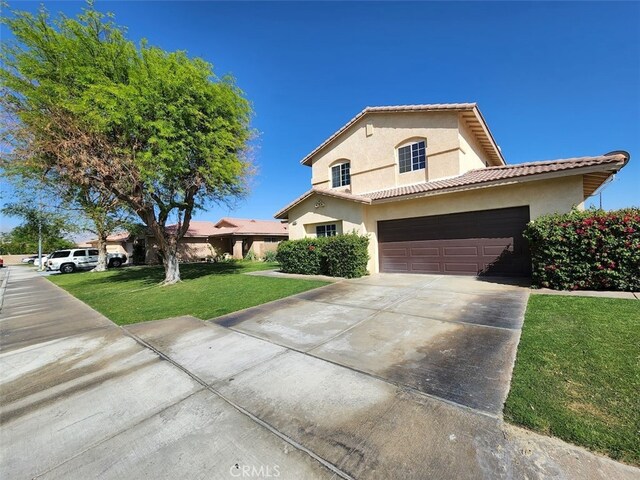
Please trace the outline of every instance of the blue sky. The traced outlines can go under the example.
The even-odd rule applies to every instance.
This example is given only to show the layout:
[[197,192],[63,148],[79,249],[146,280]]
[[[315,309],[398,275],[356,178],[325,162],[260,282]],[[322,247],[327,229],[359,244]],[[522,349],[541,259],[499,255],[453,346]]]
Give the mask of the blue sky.
[[[621,149],[631,152],[631,161],[603,193],[603,206],[608,209],[640,204],[640,2],[499,2],[495,3],[375,2],[150,2],[96,1],[99,10],[115,12],[117,23],[127,26],[130,39],[142,39],[167,50],[180,49],[213,63],[216,74],[232,73],[256,110],[252,126],[260,132],[256,157],[258,169],[250,196],[231,211],[221,207],[197,214],[196,219],[215,220],[223,216],[267,218],[310,187],[310,168],[299,165],[299,160],[366,106],[421,103],[477,102],[509,164],[513,163],[599,154]],[[80,2],[45,2],[49,11],[75,15],[84,4]],[[37,10],[37,2],[10,2],[11,9]],[[1,219],[0,231],[16,224],[14,219]]]

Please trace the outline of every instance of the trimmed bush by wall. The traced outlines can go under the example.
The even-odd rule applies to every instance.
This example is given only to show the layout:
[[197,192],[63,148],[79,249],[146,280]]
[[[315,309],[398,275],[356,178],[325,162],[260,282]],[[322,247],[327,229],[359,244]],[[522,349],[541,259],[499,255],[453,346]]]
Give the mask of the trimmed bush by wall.
[[338,277],[357,278],[367,274],[367,263],[369,258],[368,251],[369,237],[355,234],[347,234],[327,238],[322,248],[321,254],[325,261],[328,276]]
[[630,208],[609,212],[601,210],[573,211],[567,214],[543,216],[530,223],[523,234],[529,240],[532,258],[532,285],[539,287],[570,290],[581,289],[635,291],[640,291],[640,208]]
[[324,260],[321,255],[321,249],[326,238],[306,238],[304,239],[284,241],[279,244],[277,250],[277,259],[281,266],[282,271],[288,273],[294,273],[312,275],[326,274],[326,266]]
[[368,253],[369,237],[355,234],[346,234],[332,237],[318,238],[308,238],[281,242],[278,246],[277,259],[280,263],[283,272],[313,275],[320,274],[337,277],[356,278],[367,274],[366,266],[369,258]]

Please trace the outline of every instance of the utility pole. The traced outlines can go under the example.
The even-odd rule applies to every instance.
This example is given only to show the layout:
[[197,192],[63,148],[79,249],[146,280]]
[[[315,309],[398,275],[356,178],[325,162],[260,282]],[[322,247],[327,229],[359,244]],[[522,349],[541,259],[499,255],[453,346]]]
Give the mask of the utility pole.
[[38,192],[38,255],[39,265],[38,270],[42,272],[44,267],[42,259],[42,209],[41,194],[39,189]]

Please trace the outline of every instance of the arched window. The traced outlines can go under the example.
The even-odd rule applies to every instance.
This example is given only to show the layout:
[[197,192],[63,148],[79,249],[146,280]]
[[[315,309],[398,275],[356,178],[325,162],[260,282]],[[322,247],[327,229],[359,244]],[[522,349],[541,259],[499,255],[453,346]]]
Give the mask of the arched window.
[[341,161],[331,167],[331,178],[332,188],[335,188],[350,185],[350,161]]
[[426,167],[426,140],[423,139],[402,144],[397,148],[398,156],[399,173],[403,173],[427,168]]

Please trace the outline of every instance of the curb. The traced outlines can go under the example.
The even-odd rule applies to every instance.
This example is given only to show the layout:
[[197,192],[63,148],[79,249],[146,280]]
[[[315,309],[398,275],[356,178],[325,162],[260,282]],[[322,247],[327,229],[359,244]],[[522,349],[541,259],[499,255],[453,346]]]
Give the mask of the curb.
[[2,284],[0,287],[0,311],[2,310],[4,299],[6,288],[8,281],[10,270],[8,267],[7,270],[2,282]]

